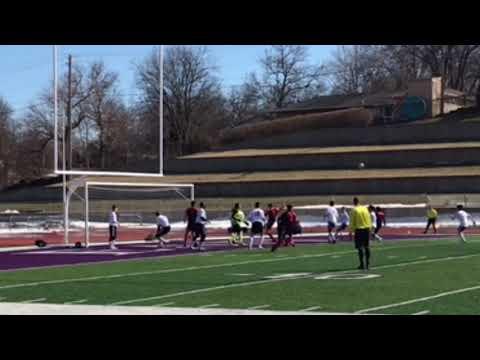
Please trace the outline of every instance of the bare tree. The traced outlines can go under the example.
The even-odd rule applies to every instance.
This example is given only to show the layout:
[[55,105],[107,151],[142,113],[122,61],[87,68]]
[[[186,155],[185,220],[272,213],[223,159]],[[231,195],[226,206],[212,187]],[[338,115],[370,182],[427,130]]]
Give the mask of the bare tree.
[[256,87],[263,100],[265,106],[270,107],[283,108],[290,104],[304,100],[314,94],[308,89],[315,89],[314,93],[315,97],[326,90],[321,77],[322,67],[317,65],[310,65],[309,60],[308,47],[300,45],[275,45],[265,51],[265,55],[260,60],[262,71],[259,79],[256,75],[252,76],[250,81],[251,85]]
[[[181,154],[190,152],[196,149],[208,145],[208,134],[214,129],[219,127],[218,123],[223,120],[223,100],[218,79],[214,75],[215,69],[209,57],[209,53],[207,47],[189,46],[173,46],[168,48],[165,53],[164,72],[164,79],[165,139],[171,151]],[[152,53],[143,63],[138,66],[137,77],[138,87],[142,94],[140,105],[149,116],[145,128],[158,130],[151,133],[158,134],[159,74],[159,63],[158,52],[155,48]]]

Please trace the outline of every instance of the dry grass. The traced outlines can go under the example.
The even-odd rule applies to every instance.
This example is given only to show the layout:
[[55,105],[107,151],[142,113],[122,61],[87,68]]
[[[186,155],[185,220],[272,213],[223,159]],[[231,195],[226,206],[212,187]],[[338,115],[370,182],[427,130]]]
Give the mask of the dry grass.
[[328,128],[363,127],[369,126],[373,121],[373,117],[370,111],[360,108],[358,109],[350,109],[318,114],[301,115],[279,119],[271,121],[265,121],[258,123],[239,127],[223,131],[221,135],[221,142],[224,143],[238,142],[248,139],[272,136],[310,130]]
[[222,158],[249,157],[274,156],[297,155],[333,154],[348,153],[371,152],[399,151],[408,150],[430,150],[447,149],[480,148],[480,142],[459,142],[455,143],[414,144],[390,145],[352,146],[333,147],[321,148],[299,148],[277,149],[246,149],[214,152],[202,153],[181,157],[180,159]]

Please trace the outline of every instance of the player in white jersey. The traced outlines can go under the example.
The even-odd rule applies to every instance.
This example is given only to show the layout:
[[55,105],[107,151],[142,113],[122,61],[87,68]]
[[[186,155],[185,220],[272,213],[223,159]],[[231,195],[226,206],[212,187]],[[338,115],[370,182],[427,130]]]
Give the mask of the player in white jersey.
[[117,213],[118,209],[116,205],[112,205],[112,210],[109,215],[109,243],[110,249],[115,250],[117,249],[115,242],[117,238],[119,225]]
[[337,226],[338,218],[339,217],[338,212],[334,206],[335,205],[334,201],[330,201],[329,206],[326,208],[324,217],[327,222],[328,238],[328,243],[336,243],[336,237],[333,232]]
[[339,234],[342,234],[342,239],[343,237],[343,231],[347,229],[349,225],[350,221],[350,218],[347,209],[344,207],[342,207],[340,211],[339,218],[339,222],[340,224],[337,229],[334,237],[338,239]]
[[[195,222],[193,237],[193,243],[191,249],[197,249],[204,252],[205,248],[203,246],[207,234],[206,229],[206,225],[208,222],[207,214],[205,208],[204,202],[201,202],[198,210],[197,215]],[[200,236],[200,242],[198,245],[197,240]]]
[[377,216],[375,207],[372,205],[370,205],[368,209],[370,213],[372,224],[372,230],[371,234],[374,239],[380,242],[383,242],[383,238],[375,231],[377,226]]
[[461,241],[465,244],[467,242],[465,237],[464,232],[468,227],[468,220],[472,221],[473,226],[476,226],[476,223],[472,215],[465,211],[463,207],[463,205],[457,205],[457,210],[456,214],[451,218],[459,222],[459,227],[458,225],[457,231]]
[[251,230],[249,246],[249,250],[253,250],[254,240],[256,236],[260,236],[260,241],[258,247],[259,249],[263,249],[264,236],[263,231],[265,225],[266,219],[264,211],[260,207],[260,203],[256,202],[253,210],[249,213],[248,217],[248,221],[250,221],[252,225]]
[[170,226],[168,218],[164,215],[161,215],[158,211],[155,213],[157,220],[157,230],[155,236],[155,238],[159,240],[159,244],[158,246],[163,248],[165,244],[169,243],[169,241],[164,239],[164,236],[168,234],[171,230],[171,226]]

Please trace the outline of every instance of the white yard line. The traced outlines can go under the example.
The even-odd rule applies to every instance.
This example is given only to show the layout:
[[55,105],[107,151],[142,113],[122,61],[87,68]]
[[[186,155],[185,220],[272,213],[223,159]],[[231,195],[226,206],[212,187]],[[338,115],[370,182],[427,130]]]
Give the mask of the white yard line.
[[426,311],[422,311],[415,313],[411,314],[413,315],[425,315],[430,313],[430,311],[428,310],[424,310]]
[[305,312],[317,310],[323,308],[320,306],[312,306],[314,307],[310,307],[303,309],[302,309],[298,311]]
[[354,312],[360,314],[386,309],[408,305],[421,302],[429,301],[435,299],[458,294],[473,291],[480,290],[480,284],[479,286],[469,287],[441,293],[435,295],[424,297],[409,300],[401,302],[384,305],[360,310]]
[[268,304],[264,304],[266,305],[261,305],[249,307],[246,309],[251,310],[253,310],[264,309],[272,306]]
[[46,298],[36,298],[38,299],[34,299],[22,301],[19,303],[30,303],[41,302],[46,301]]
[[[334,255],[355,254],[356,250],[350,250],[346,251],[341,251],[318,254],[305,255],[285,257],[286,258],[272,258],[256,260],[249,260],[237,262],[217,264],[196,266],[181,268],[176,268],[164,269],[153,271],[127,273],[95,276],[76,278],[52,280],[6,285],[0,286],[0,290],[7,289],[47,285],[52,285],[88,281],[104,280],[118,278],[141,276],[190,271],[202,270],[226,267],[273,262],[325,257]],[[377,248],[377,251],[382,251],[400,249],[414,248],[430,246],[436,246],[431,244],[423,244],[421,245],[412,245],[396,246]],[[477,256],[480,256],[480,254],[474,254],[453,258],[443,258],[427,260],[425,262],[443,261],[446,259],[459,259]],[[375,268],[383,268],[397,265],[393,264]],[[417,262],[410,262],[409,264],[414,264]],[[72,265],[67,265],[71,267]]]
[[[144,298],[139,298],[121,301],[110,304],[111,305],[125,305],[134,303],[138,303],[161,299],[181,296],[201,293],[232,288],[258,285],[281,281],[304,279],[318,276],[318,274],[306,273],[302,273],[295,276],[277,277],[261,280],[231,284],[205,288],[202,288],[157,296]],[[451,257],[418,261],[407,262],[395,264],[373,267],[370,269],[385,269],[399,267],[405,267],[413,265],[436,262],[447,261],[476,257],[480,256],[480,254],[471,254],[473,255],[468,255],[456,257]],[[335,274],[352,273],[351,270],[335,272]]]
[[197,307],[201,309],[208,308],[213,308],[221,306],[218,304],[206,304],[208,305],[204,305]]
[[225,274],[228,276],[252,276],[256,274],[248,273],[232,273],[230,274]]
[[162,295],[144,298],[139,298],[121,301],[110,304],[111,305],[125,305],[150,301],[187,295],[189,295],[219,290],[257,285],[289,280],[310,277],[310,274],[306,276],[301,276],[289,278],[281,278],[260,280],[225,285],[221,285],[213,287],[203,288]]

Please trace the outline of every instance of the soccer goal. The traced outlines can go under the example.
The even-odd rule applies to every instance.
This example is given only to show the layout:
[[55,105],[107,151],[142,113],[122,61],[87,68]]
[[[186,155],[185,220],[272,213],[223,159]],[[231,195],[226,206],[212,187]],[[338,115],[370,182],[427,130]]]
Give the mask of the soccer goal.
[[140,178],[124,178],[109,180],[100,178],[94,179],[86,177],[80,177],[69,182],[65,206],[64,232],[66,245],[81,243],[86,247],[95,244],[105,244],[108,240],[108,216],[113,205],[117,205],[120,227],[118,243],[143,243],[156,227],[155,211],[168,216],[171,222],[176,222],[182,220],[183,210],[190,201],[195,200],[194,184],[176,184],[164,183],[160,181],[144,182]]

